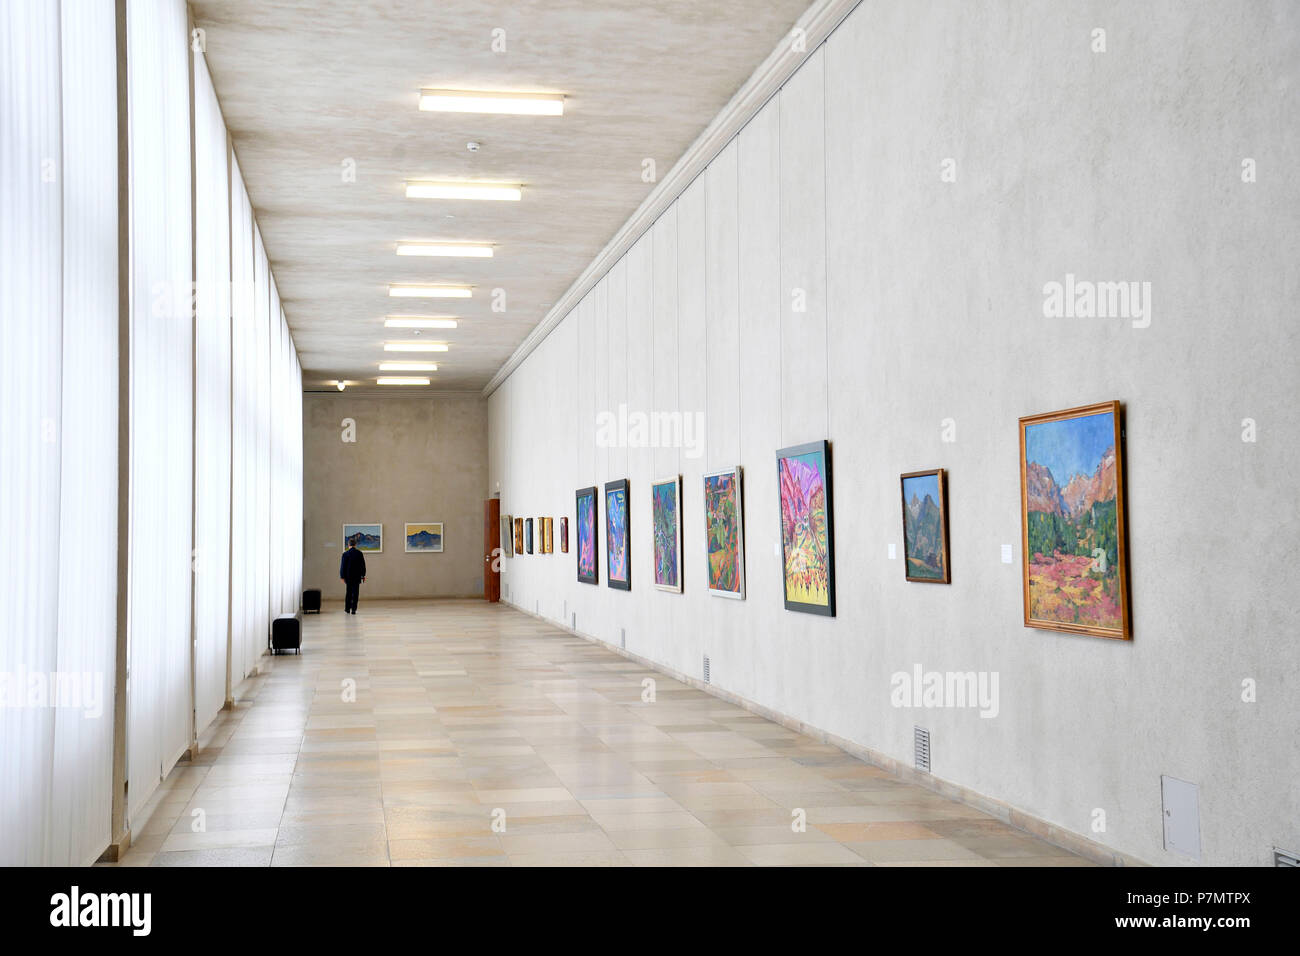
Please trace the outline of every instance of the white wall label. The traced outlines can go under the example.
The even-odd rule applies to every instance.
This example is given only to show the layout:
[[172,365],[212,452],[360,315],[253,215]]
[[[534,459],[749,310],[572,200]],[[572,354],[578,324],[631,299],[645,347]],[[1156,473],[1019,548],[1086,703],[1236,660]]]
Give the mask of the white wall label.
[[897,556],[896,551],[896,543],[892,542],[888,544],[888,556],[890,560],[895,560]]
[[1001,547],[1001,559],[1002,563],[1007,564],[1013,563],[1013,546],[1010,544],[1003,544]]
[[328,542],[324,544],[325,549],[326,548],[334,548],[337,546],[332,542]]

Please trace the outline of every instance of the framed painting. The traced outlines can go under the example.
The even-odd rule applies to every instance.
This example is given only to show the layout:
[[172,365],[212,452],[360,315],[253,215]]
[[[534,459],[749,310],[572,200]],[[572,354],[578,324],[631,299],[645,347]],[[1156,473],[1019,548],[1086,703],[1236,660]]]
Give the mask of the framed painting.
[[513,557],[513,552],[512,542],[513,534],[513,518],[509,515],[501,515],[500,543],[501,553],[503,557]]
[[382,523],[344,523],[343,528],[343,539],[345,548],[355,545],[359,551],[370,553],[382,553]]
[[530,517],[525,519],[525,548],[527,554],[534,554],[534,519]]
[[1024,626],[1126,640],[1131,639],[1124,483],[1122,409],[1118,400],[1020,418],[1020,457]]
[[567,516],[562,516],[560,520],[560,547],[562,553],[568,553],[569,549],[568,526],[568,521]]
[[682,589],[681,506],[681,476],[653,481],[651,491],[654,563],[653,584],[658,589],[680,593]]
[[787,610],[830,616],[835,614],[832,480],[829,442],[822,440],[781,449],[777,452],[783,579],[784,605]]
[[621,479],[605,483],[607,584],[611,588],[630,590],[630,536],[628,498],[628,480]]
[[548,554],[553,553],[554,548],[553,541],[553,518],[549,517],[544,517],[540,519],[541,525],[541,552]]
[[517,555],[524,553],[524,541],[523,518],[516,517],[514,520],[514,553]]
[[443,551],[443,524],[436,522],[405,523],[405,551],[409,553],[439,553]]
[[706,539],[706,560],[709,594],[743,600],[745,591],[742,478],[741,467],[735,467],[703,475]]
[[577,549],[576,553],[577,577],[578,582],[598,584],[597,533],[598,506],[597,501],[597,488],[593,486],[575,491]]
[[946,477],[944,469],[937,469],[901,474],[900,482],[904,540],[905,577],[907,581],[950,584]]

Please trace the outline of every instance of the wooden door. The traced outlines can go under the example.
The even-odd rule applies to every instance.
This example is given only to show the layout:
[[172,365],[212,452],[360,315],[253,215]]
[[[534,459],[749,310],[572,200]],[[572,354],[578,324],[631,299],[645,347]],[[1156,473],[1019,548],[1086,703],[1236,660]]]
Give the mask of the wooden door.
[[488,602],[500,602],[500,564],[501,560],[500,535],[500,499],[493,498],[484,501],[484,523],[483,527],[484,553],[484,596]]

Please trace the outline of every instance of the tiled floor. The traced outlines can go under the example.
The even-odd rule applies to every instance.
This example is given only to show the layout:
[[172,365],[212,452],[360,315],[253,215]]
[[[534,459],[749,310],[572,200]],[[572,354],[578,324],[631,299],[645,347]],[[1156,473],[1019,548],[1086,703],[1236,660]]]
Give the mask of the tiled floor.
[[[238,704],[205,733],[198,761],[180,764],[161,786],[121,865],[356,865],[391,866],[518,865],[1088,865],[1085,860],[849,756],[509,608],[477,601],[365,602],[355,617],[328,603],[323,614],[306,616],[303,654],[263,658],[264,673],[240,686]],[[642,681],[649,676],[657,684],[654,703],[642,702]],[[807,813],[803,832],[792,827],[796,807]]]

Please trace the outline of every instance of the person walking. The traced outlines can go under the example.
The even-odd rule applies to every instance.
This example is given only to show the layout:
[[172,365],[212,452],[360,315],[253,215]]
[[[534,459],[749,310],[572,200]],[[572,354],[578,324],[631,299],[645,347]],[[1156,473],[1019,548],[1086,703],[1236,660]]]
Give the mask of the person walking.
[[363,553],[356,547],[357,539],[354,535],[348,542],[349,547],[342,555],[340,567],[340,579],[346,584],[345,597],[345,613],[356,614],[358,605],[360,584],[366,579],[366,565]]

